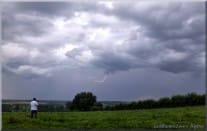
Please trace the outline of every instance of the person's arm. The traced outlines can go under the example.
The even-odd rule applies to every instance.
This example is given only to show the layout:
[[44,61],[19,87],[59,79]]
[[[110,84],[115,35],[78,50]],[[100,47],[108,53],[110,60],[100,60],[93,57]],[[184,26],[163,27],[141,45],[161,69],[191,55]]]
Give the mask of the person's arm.
[[39,104],[36,100],[36,106],[40,105]]

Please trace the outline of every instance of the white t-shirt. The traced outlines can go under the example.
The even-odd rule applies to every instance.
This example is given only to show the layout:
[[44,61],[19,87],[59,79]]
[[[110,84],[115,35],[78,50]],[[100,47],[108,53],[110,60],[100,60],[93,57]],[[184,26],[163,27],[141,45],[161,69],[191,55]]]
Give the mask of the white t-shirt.
[[33,100],[33,101],[30,102],[31,108],[31,110],[38,110],[38,108],[37,108],[39,104],[38,103],[38,102]]

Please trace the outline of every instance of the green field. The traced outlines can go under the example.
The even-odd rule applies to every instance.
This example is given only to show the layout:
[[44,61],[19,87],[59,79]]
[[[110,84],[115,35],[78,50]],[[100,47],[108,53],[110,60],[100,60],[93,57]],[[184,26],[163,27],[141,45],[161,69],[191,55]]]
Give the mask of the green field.
[[32,119],[26,116],[24,112],[2,112],[2,118],[3,124],[2,122],[3,129],[50,129],[48,128],[57,129],[126,129],[149,128],[195,128],[200,130],[204,129],[205,121],[205,106],[198,106],[196,107],[170,108],[158,109],[133,110],[121,111],[104,111],[82,112],[43,112],[39,113],[37,119]]

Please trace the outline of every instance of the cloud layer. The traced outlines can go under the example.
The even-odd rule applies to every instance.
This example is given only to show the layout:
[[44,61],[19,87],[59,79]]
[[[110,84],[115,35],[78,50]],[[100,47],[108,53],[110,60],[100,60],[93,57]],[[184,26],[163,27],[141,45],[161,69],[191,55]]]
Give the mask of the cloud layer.
[[201,3],[176,3],[130,2],[124,3],[113,2],[83,3],[80,7],[80,3],[72,2],[63,3],[55,2],[45,2],[41,3],[35,2],[6,4],[3,7],[3,37],[4,43],[2,46],[3,61],[5,66],[17,73],[23,74],[28,72],[41,75],[51,72],[55,69],[54,65],[57,67],[64,65],[69,67],[73,65],[77,67],[82,66],[94,66],[103,70],[108,73],[112,73],[117,71],[128,70],[132,68],[155,67],[167,71],[177,73],[189,71],[198,71],[204,67],[204,17],[204,5]]
[[179,74],[186,73],[203,74],[205,66],[205,5],[201,2],[189,2],[185,3],[179,2],[166,2],[162,3],[154,2],[137,2],[133,1],[123,2],[102,1],[94,2],[72,2],[20,2],[4,3],[2,7],[2,35],[3,43],[1,47],[3,69],[8,72],[27,78],[46,77],[52,77],[58,72],[66,70],[89,70],[93,72],[100,71],[104,73],[104,82],[105,80],[105,75],[112,74],[122,71],[127,71],[139,69],[148,70],[153,68],[165,72]]

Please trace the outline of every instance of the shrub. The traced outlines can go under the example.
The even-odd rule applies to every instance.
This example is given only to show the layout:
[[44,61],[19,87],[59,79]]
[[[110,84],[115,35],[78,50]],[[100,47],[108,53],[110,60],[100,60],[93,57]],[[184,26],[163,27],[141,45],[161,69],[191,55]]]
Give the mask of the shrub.
[[9,124],[20,123],[21,121],[15,117],[13,116],[12,116],[8,118],[8,122]]

